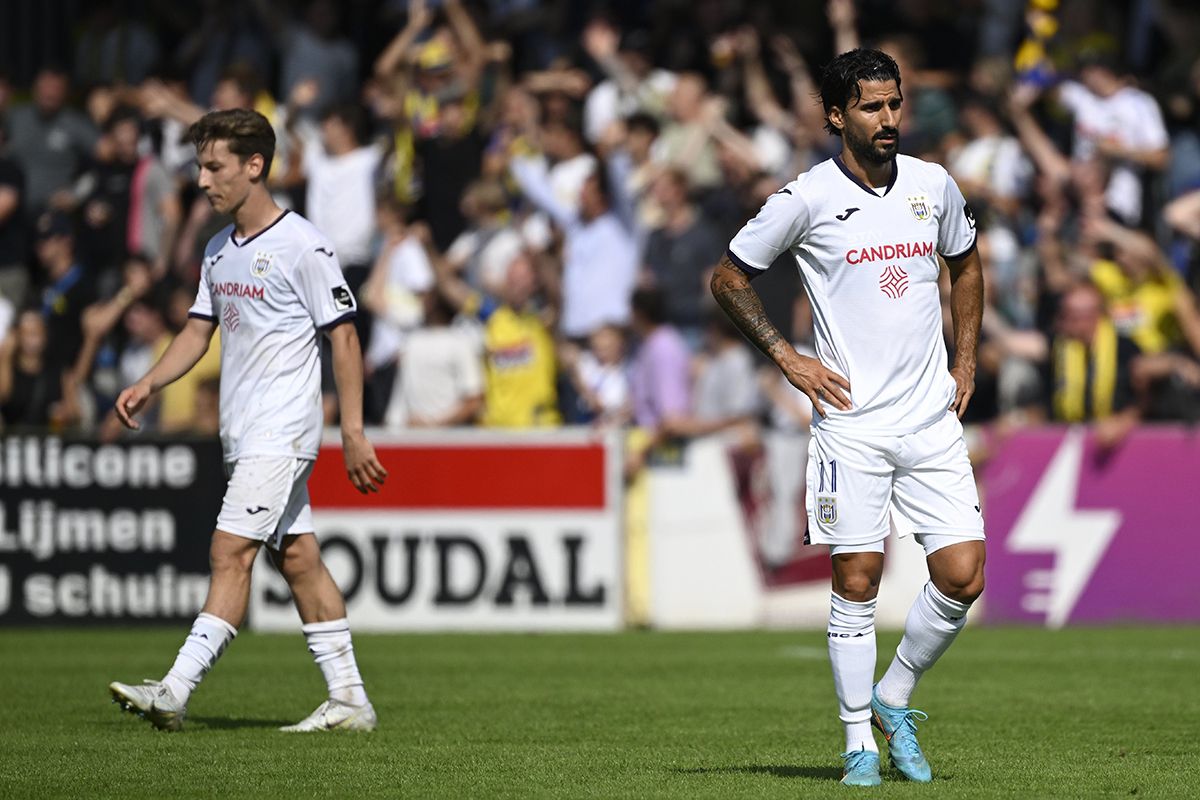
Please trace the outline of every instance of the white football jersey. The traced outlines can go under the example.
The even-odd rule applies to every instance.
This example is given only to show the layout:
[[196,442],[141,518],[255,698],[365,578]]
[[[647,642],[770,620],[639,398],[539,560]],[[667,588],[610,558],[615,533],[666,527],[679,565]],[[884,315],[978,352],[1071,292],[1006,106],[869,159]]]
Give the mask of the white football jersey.
[[310,222],[294,212],[286,211],[273,223],[255,236],[239,241],[230,225],[211,239],[206,247],[198,293],[189,315],[219,323],[221,330],[220,429],[225,461],[247,456],[272,455],[316,459],[322,431],[322,420],[319,333],[355,316],[356,306],[330,242]]
[[939,254],[951,259],[966,256],[975,245],[975,220],[955,182],[941,166],[903,155],[896,157],[894,174],[886,189],[874,190],[854,176],[837,157],[820,163],[771,196],[755,218],[749,221],[729,244],[729,258],[752,276],[763,271],[784,251],[792,252],[813,307],[816,353],[824,365],[849,379],[851,410],[842,412],[826,403],[827,418],[814,415],[814,425],[861,434],[903,434],[921,429],[945,415],[956,390],[948,369],[938,284]]

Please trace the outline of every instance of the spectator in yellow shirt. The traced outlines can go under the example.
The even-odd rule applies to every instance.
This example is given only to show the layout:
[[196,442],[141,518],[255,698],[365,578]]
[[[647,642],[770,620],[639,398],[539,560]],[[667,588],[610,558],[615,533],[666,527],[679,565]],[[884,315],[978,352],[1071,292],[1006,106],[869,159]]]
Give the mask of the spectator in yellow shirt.
[[1096,242],[1110,245],[1113,258],[1095,260],[1089,271],[1089,277],[1102,294],[1110,316],[1119,333],[1132,339],[1144,354],[1157,354],[1170,350],[1185,349],[1193,355],[1200,354],[1200,314],[1197,310],[1195,297],[1178,275],[1171,270],[1157,245],[1150,237],[1106,219],[1092,219],[1087,224],[1087,232]]
[[544,317],[531,306],[538,287],[538,278],[530,255],[517,243],[503,252],[490,253],[482,267],[482,282],[488,295],[472,289],[454,270],[444,257],[433,248],[427,227],[418,226],[418,234],[426,245],[437,276],[437,288],[444,298],[464,316],[478,320],[482,327],[483,354],[485,370],[485,408],[481,422],[486,427],[519,428],[554,426],[561,424],[556,387],[557,370],[554,342],[548,325],[554,309],[547,310]]

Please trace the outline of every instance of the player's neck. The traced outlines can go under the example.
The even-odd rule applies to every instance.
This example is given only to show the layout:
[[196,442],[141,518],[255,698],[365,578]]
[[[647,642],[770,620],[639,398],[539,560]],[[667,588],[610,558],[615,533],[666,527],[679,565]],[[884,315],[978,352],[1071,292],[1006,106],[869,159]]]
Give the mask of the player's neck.
[[896,167],[894,159],[883,164],[878,164],[857,159],[854,153],[848,147],[844,147],[840,156],[842,162],[851,173],[866,185],[873,188],[881,188],[887,186],[893,176]]
[[241,239],[246,239],[257,234],[277,220],[282,210],[274,201],[269,192],[264,190],[260,191],[251,191],[244,202],[232,213],[235,229],[235,234]]

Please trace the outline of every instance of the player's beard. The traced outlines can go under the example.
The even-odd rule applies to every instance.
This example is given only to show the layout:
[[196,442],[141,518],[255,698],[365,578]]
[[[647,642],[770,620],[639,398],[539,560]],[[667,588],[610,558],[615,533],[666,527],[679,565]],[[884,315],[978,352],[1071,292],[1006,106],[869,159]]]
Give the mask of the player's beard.
[[893,134],[896,138],[891,142],[881,142],[874,139],[861,136],[851,127],[847,126],[843,129],[846,145],[860,163],[865,162],[881,165],[891,163],[895,158],[898,152],[899,142],[899,134],[897,129],[886,129],[886,132]]

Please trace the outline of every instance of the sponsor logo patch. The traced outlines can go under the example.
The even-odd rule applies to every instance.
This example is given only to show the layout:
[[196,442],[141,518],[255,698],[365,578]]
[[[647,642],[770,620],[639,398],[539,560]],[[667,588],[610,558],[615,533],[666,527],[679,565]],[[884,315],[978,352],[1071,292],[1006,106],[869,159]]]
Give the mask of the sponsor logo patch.
[[227,328],[231,333],[236,331],[240,323],[240,316],[236,306],[232,304],[228,304],[225,308],[222,314],[222,318]]
[[264,291],[264,287],[228,281],[214,284],[211,286],[213,296],[230,296],[248,298],[254,300],[263,300],[265,296]]
[[341,285],[331,289],[334,307],[338,311],[348,311],[354,309],[354,301],[351,293],[347,285]]
[[891,265],[882,272],[879,281],[880,289],[888,298],[897,299],[903,296],[908,288],[909,282],[908,274],[901,268],[896,265]]
[[931,257],[934,253],[934,242],[930,240],[925,242],[915,242],[878,245],[849,249],[846,254],[846,262],[850,264],[870,263],[881,260],[888,260],[905,258]]

